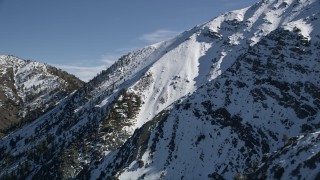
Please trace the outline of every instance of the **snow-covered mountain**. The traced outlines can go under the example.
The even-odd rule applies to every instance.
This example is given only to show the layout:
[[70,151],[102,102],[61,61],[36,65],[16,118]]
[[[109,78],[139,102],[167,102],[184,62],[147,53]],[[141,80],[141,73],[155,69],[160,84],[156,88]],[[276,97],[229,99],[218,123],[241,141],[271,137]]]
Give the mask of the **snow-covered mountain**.
[[279,150],[266,155],[262,160],[262,163],[255,172],[251,173],[248,177],[250,179],[261,179],[263,178],[270,179],[319,179],[320,177],[319,157],[320,155],[319,147],[320,139],[320,132],[318,131],[313,133],[309,133],[287,139],[284,146]]
[[[144,125],[125,145],[121,147],[117,153],[108,155],[100,167],[93,173],[93,177],[100,176],[99,171],[104,176],[115,176],[121,179],[144,177],[148,179],[157,179],[163,177],[170,179],[187,178],[185,179],[220,178],[233,179],[238,173],[247,174],[251,172],[253,163],[260,165],[264,154],[275,151],[283,146],[283,137],[292,137],[308,131],[313,131],[318,128],[320,123],[319,84],[320,77],[319,70],[319,46],[310,44],[306,45],[303,37],[299,33],[279,28],[265,37],[246,52],[237,58],[234,64],[217,78],[199,88],[191,95],[169,107],[150,122]],[[306,170],[312,171],[312,168],[306,167],[304,171],[294,176],[307,175]],[[306,157],[316,156],[319,152],[319,148],[315,148],[315,153]],[[306,51],[302,53],[295,50],[297,49]]]
[[[113,177],[124,179],[162,179],[228,179],[236,177],[258,177],[260,172],[265,172],[266,177],[273,178],[271,166],[265,167],[263,162],[277,163],[283,168],[291,166],[287,163],[281,164],[279,158],[263,160],[266,155],[282,148],[289,139],[302,133],[315,132],[319,128],[320,88],[320,2],[316,0],[264,0],[248,8],[226,13],[204,24],[195,27],[170,40],[149,46],[124,56],[77,91],[66,98],[49,112],[0,141],[0,169],[0,177],[37,178],[45,177],[62,179],[77,178],[107,179]],[[314,166],[300,168],[302,172],[292,176],[315,177],[316,174],[305,173]],[[319,153],[318,148],[311,148],[315,152],[302,157],[296,165],[303,162],[303,158],[309,158]],[[302,138],[300,142],[308,143],[310,139]],[[283,153],[278,157],[285,157],[289,154]],[[285,170],[281,175],[289,175]],[[306,137],[315,136],[309,133]],[[315,168],[319,169],[316,161]]]
[[82,86],[83,82],[78,79],[74,76],[48,65],[32,61],[23,60],[13,56],[5,55],[0,55],[0,78],[1,82],[0,87],[0,130],[7,131],[7,132],[19,127],[26,123],[35,119],[48,110],[53,107],[61,100],[70,93]]

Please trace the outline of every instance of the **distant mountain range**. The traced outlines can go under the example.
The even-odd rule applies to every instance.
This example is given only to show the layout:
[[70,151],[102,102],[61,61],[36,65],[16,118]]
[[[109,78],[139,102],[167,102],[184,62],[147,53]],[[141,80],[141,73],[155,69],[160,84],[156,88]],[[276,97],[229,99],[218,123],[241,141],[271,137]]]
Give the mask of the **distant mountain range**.
[[[35,111],[15,110],[16,119],[24,118],[27,111],[33,117],[0,141],[0,179],[44,179],[124,179],[320,179],[320,173],[320,37],[320,0],[263,0],[250,7],[226,13],[191,29],[170,40],[146,47],[123,56],[110,67],[100,73],[90,81],[84,84],[76,78],[63,72],[55,73],[47,66],[32,62],[22,61],[13,57],[1,56],[2,59],[12,59],[11,67],[25,63],[20,70],[0,70],[16,76],[4,86],[11,88],[12,96],[6,91],[0,96],[34,110],[38,108],[49,108]],[[26,81],[27,71],[21,71],[29,65],[35,73]],[[27,93],[35,94],[32,99],[26,97]],[[46,77],[44,82],[39,76],[42,72]],[[48,90],[41,94],[41,87]],[[45,93],[54,94],[48,97]]]
[[14,56],[2,55],[0,58],[0,78],[1,82],[0,87],[0,130],[3,133],[7,133],[39,117],[53,107],[67,95],[81,87],[84,83],[76,77],[54,67],[44,64],[32,61],[28,61],[20,59]]

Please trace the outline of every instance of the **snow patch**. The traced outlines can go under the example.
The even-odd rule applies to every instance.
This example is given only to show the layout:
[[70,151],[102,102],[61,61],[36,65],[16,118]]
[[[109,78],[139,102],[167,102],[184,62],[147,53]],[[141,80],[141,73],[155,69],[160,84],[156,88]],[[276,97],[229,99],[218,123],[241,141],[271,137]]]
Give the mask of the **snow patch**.
[[296,21],[291,22],[286,25],[284,25],[284,29],[291,31],[299,32],[302,35],[310,40],[310,34],[313,30],[313,28],[311,24],[307,24],[304,20],[301,19]]

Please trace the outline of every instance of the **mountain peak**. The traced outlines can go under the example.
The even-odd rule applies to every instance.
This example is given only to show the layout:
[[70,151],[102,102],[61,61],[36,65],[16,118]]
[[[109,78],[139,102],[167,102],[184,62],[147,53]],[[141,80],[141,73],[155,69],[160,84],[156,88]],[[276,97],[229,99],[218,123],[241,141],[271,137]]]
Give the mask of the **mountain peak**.
[[[31,178],[38,179],[42,177],[65,179],[86,177],[90,179],[128,178],[169,179],[230,179],[240,177],[257,177],[263,175],[270,178],[293,177],[316,177],[318,172],[308,174],[290,170],[305,162],[308,166],[297,168],[307,172],[319,167],[314,160],[318,157],[319,149],[314,149],[314,155],[299,156],[299,160],[292,163],[282,163],[283,159],[278,159],[293,153],[300,153],[298,146],[294,143],[309,143],[318,136],[320,76],[319,66],[320,48],[319,28],[320,4],[315,0],[295,1],[265,0],[247,8],[226,13],[179,35],[173,39],[147,47],[123,56],[109,68],[103,71],[88,83],[56,104],[52,109],[33,121],[33,123],[22,127],[0,141],[0,164],[3,170],[0,177],[9,177],[14,173],[20,178]],[[29,167],[22,174],[17,172],[26,166]],[[270,163],[270,167],[265,167],[264,161]],[[282,151],[292,146],[292,151]],[[289,175],[286,168],[295,173]],[[295,139],[302,136],[307,138]]]
[[33,120],[43,114],[51,108],[65,96],[80,87],[84,83],[72,75],[55,68],[51,66],[33,61],[24,60],[12,55],[0,55],[0,66],[0,78],[2,82],[0,86],[0,103],[1,101],[0,110],[0,130],[6,133],[28,122]]

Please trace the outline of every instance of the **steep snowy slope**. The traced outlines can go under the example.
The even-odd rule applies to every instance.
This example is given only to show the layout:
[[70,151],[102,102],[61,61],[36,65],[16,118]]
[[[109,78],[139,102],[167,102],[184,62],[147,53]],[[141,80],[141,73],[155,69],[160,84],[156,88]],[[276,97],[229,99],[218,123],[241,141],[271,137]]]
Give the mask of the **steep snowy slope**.
[[23,60],[13,56],[3,55],[0,58],[0,78],[1,82],[0,89],[0,130],[8,130],[8,128],[14,129],[16,127],[27,122],[35,119],[52,107],[69,93],[79,88],[84,83],[75,77],[53,67],[36,62]]
[[[251,173],[253,164],[260,164],[264,154],[272,152],[283,146],[283,137],[292,137],[308,130],[313,130],[319,128],[320,108],[320,61],[319,57],[320,53],[319,18],[320,5],[319,1],[304,1],[301,5],[294,1],[288,4],[287,0],[286,7],[294,6],[299,13],[287,19],[292,20],[273,30],[253,44],[236,58],[232,66],[206,85],[202,86],[193,94],[183,99],[161,113],[152,121],[147,123],[132,136],[117,152],[107,155],[99,168],[95,169],[92,174],[93,178],[115,176],[121,179],[134,178],[159,179],[157,178],[173,179],[184,178],[188,179],[219,178],[231,179],[238,175]],[[299,176],[313,178],[318,174],[308,174],[306,168]],[[273,1],[268,1],[267,6],[273,5]],[[274,176],[268,171],[267,177]],[[258,7],[263,7],[263,1]],[[247,12],[257,7],[253,6]],[[288,178],[288,172],[284,171]],[[318,169],[316,163],[314,168]]]
[[320,144],[320,132],[318,131],[316,132],[302,135],[288,139],[285,146],[271,154],[267,154],[263,160],[262,164],[258,167],[259,169],[255,172],[247,176],[250,179],[260,179],[264,178],[271,179],[278,179],[282,178],[289,179],[299,179],[303,178],[308,179],[320,179]]
[[[124,178],[129,177],[139,177],[158,178],[162,176],[173,179],[184,177],[204,178],[220,176],[231,178],[238,171],[245,171],[250,163],[255,159],[260,160],[263,155],[280,147],[279,139],[285,134],[290,137],[296,136],[302,128],[317,128],[319,116],[319,28],[319,2],[315,0],[277,0],[269,0],[258,3],[252,7],[227,13],[181,34],[174,39],[156,44],[126,55],[119,59],[113,66],[102,72],[76,92],[59,103],[58,106],[35,121],[0,141],[0,165],[2,169],[0,177],[16,175],[20,178],[39,178],[43,177],[65,179],[90,175],[94,178],[114,175]],[[192,154],[185,158],[186,153]]]

